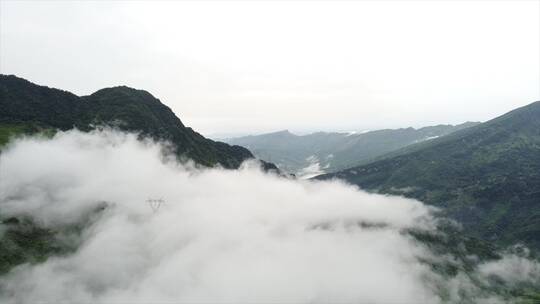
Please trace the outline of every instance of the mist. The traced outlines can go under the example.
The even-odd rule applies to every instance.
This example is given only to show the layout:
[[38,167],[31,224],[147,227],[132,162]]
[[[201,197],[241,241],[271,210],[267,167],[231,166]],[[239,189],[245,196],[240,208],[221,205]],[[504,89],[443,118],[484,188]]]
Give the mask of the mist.
[[[78,246],[74,252],[51,257],[43,263],[19,265],[0,279],[0,301],[4,303],[56,303],[60,301],[83,303],[146,303],[151,302],[292,303],[424,303],[459,302],[466,298],[475,302],[504,303],[504,299],[480,290],[477,282],[488,286],[494,276],[509,284],[527,282],[540,284],[540,268],[537,262],[508,253],[500,260],[482,264],[473,276],[461,273],[450,279],[444,278],[423,261],[446,259],[453,262],[453,256],[438,256],[408,233],[411,229],[436,232],[437,220],[434,209],[418,201],[395,196],[372,194],[338,181],[317,181],[295,180],[262,171],[256,161],[248,161],[238,170],[200,168],[191,163],[178,163],[166,143],[138,139],[138,135],[111,130],[99,130],[86,133],[73,130],[57,133],[53,138],[27,137],[14,141],[0,153],[0,210],[2,217],[21,216],[30,218],[41,226],[57,230],[70,225],[82,224],[81,233],[72,241]],[[163,199],[159,205],[148,203],[147,199]]]

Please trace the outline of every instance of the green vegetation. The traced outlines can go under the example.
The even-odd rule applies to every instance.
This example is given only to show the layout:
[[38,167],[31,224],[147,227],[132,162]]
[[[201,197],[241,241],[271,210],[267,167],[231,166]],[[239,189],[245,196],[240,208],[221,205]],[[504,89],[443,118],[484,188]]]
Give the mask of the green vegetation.
[[324,179],[339,177],[368,190],[411,197],[442,208],[445,214],[457,220],[464,225],[466,234],[488,241],[506,245],[522,242],[535,249],[540,249],[540,102],[536,102],[480,125],[463,130],[429,142],[412,146],[369,164],[318,177]]
[[45,128],[35,125],[27,123],[0,123],[0,151],[7,143],[15,138],[26,135],[34,135],[38,134],[42,136],[51,137],[56,133],[56,130],[51,128]]
[[106,210],[107,204],[103,202],[83,216],[77,223],[52,228],[45,228],[38,222],[26,217],[5,217],[0,214],[0,218],[4,217],[0,222],[0,275],[8,272],[18,265],[26,263],[34,264],[43,262],[52,256],[66,255],[75,251],[80,244],[82,231],[93,223]]
[[[11,134],[34,133],[40,129],[67,130],[74,128],[87,131],[101,125],[111,126],[127,131],[139,132],[143,136],[148,136],[158,140],[166,140],[171,142],[177,155],[180,159],[189,158],[202,165],[207,166],[221,165],[226,168],[236,168],[245,160],[253,157],[250,151],[244,148],[210,140],[205,138],[190,128],[184,126],[178,117],[170,109],[146,91],[133,89],[125,86],[103,89],[88,96],[79,97],[69,92],[37,85],[15,76],[0,75],[0,144],[4,143]],[[271,168],[272,164],[265,164]]]
[[25,125],[19,124],[0,124],[0,147],[5,145],[12,137],[16,137],[18,135],[28,133],[28,131]]
[[[530,251],[522,246],[514,246],[503,249],[495,244],[477,238],[464,235],[461,227],[451,221],[441,218],[437,223],[437,229],[428,231],[422,230],[407,230],[402,232],[410,236],[421,245],[426,247],[435,255],[427,258],[419,259],[420,263],[427,265],[437,274],[449,281],[455,279],[462,281],[467,279],[474,288],[470,290],[463,289],[462,300],[457,303],[477,303],[477,296],[495,296],[510,303],[527,304],[538,303],[538,281],[533,280],[520,282],[516,281],[507,281],[496,275],[482,275],[481,269],[483,264],[492,262],[499,263],[504,260],[504,255],[534,260],[538,260],[538,253]],[[448,286],[436,286],[438,294],[441,298],[443,303],[456,303],[456,299],[449,294]]]
[[45,261],[50,255],[57,255],[66,254],[76,249],[75,243],[71,244],[65,241],[69,238],[60,239],[60,235],[70,231],[69,229],[62,230],[62,232],[49,229],[42,228],[38,225],[29,219],[7,218],[0,225],[0,275],[7,272],[17,265],[24,263],[37,263]]
[[517,303],[522,304],[539,304],[540,302],[540,291],[530,290],[528,291],[527,291],[521,296],[521,300]]

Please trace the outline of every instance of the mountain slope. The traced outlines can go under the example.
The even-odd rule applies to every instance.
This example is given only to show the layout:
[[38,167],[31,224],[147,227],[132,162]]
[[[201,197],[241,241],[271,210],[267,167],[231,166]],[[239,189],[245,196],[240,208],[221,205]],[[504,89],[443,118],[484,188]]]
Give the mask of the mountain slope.
[[445,125],[431,126],[418,129],[410,128],[380,130],[358,134],[319,132],[307,135],[300,136],[284,131],[253,136],[240,137],[226,140],[228,143],[243,146],[249,149],[259,158],[278,164],[281,169],[301,175],[308,168],[323,170],[327,172],[331,172],[366,163],[384,154],[412,144],[436,138],[478,124],[476,123],[465,123],[457,126]]
[[[178,117],[165,105],[146,91],[138,90],[123,86],[100,90],[88,96],[79,97],[69,92],[37,85],[12,75],[0,75],[0,123],[4,132],[25,130],[54,129],[67,130],[75,127],[84,130],[90,130],[95,125],[114,125],[123,130],[139,132],[143,135],[173,142],[177,156],[192,159],[202,165],[211,166],[219,164],[226,168],[237,168],[244,160],[254,157],[247,149],[207,139],[190,128],[184,126]],[[7,140],[7,135],[0,132],[0,143]]]
[[540,249],[540,102],[535,102],[487,122],[411,148],[407,151],[369,164],[318,177],[319,179],[340,178],[366,189],[385,193],[398,194],[419,199],[427,203],[443,208],[444,212],[463,223],[466,229],[470,234],[501,243],[523,242]]

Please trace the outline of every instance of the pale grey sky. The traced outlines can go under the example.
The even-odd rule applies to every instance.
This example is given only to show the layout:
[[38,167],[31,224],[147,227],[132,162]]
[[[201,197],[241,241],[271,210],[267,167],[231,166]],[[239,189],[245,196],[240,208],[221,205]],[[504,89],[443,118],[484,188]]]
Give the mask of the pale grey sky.
[[486,120],[512,109],[540,99],[540,1],[356,1],[332,2],[314,1],[240,2],[68,1],[0,1],[0,73],[20,76],[37,83],[68,90],[83,96],[104,87],[124,85],[147,90],[171,107],[184,123],[203,133],[254,133],[284,129],[296,131],[321,130],[357,130],[463,122],[467,120]]

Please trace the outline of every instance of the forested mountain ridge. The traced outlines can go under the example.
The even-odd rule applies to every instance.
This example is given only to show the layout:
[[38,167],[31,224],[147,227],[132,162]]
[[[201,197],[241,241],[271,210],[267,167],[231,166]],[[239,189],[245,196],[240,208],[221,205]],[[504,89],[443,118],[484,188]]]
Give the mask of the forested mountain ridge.
[[321,179],[340,178],[369,190],[383,193],[398,194],[419,199],[429,204],[441,207],[445,213],[461,222],[469,234],[502,244],[517,243],[521,242],[540,250],[540,100],[482,124],[410,148],[405,152],[368,164],[317,177]]
[[134,131],[157,139],[170,141],[174,146],[176,154],[180,157],[192,159],[197,163],[207,166],[219,164],[226,168],[236,168],[245,160],[253,157],[250,151],[239,146],[231,146],[225,143],[213,141],[204,137],[182,123],[172,110],[148,92],[123,86],[102,89],[90,95],[81,97],[66,91],[38,85],[12,75],[0,75],[0,143],[5,142],[11,133],[22,132],[29,132],[45,129],[55,129],[66,130],[74,128],[87,131],[98,125],[112,125],[126,131]]
[[427,141],[479,124],[472,121],[455,126],[449,125],[441,125],[418,128],[386,129],[360,133],[318,132],[306,135],[296,135],[286,130],[272,133],[225,139],[226,142],[248,148],[259,158],[277,164],[282,170],[300,174],[311,166],[325,172],[332,172],[356,166],[370,162],[385,154],[419,142]]

